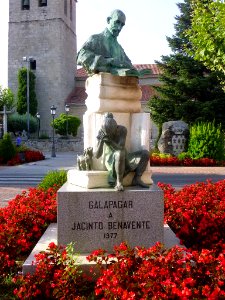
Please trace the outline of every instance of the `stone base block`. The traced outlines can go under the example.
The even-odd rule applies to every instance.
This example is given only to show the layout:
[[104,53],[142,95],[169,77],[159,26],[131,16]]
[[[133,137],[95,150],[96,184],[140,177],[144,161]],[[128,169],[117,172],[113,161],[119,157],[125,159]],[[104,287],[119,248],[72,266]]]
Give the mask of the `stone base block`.
[[134,77],[120,76],[115,76],[109,73],[99,73],[101,74],[96,74],[88,78],[86,82],[86,91],[88,95],[86,102],[87,110],[90,112],[132,112],[132,113],[141,111],[141,105],[140,101],[142,93],[140,88],[138,84],[138,79]]
[[[46,251],[48,247],[49,243],[53,242],[58,245],[57,236],[57,225],[56,223],[52,223],[47,229],[46,231],[34,248],[24,263],[22,269],[23,275],[28,274],[28,273],[33,274],[35,271],[35,267],[36,267],[34,263],[35,259],[35,255],[42,251]],[[164,225],[164,244],[166,248],[171,248],[176,245],[181,246],[178,239],[168,225]],[[87,261],[86,256],[90,254],[91,253],[86,253],[88,254],[79,255],[78,253],[78,257],[77,264],[81,266],[82,270],[86,273],[89,273],[91,267],[95,267],[95,263]],[[79,250],[77,247],[76,249],[75,249],[79,254]],[[98,271],[98,268],[96,268],[96,271]]]
[[163,192],[153,185],[148,189],[144,189],[133,187],[129,187],[123,192],[118,192],[110,188],[92,190],[83,188],[66,183],[58,192],[58,244],[65,244],[74,242],[77,248],[81,254],[90,252],[94,249],[102,248],[111,253],[115,244],[119,244],[126,240],[131,247],[138,246],[148,247],[159,241],[163,242],[163,225],[164,209]]
[[[82,187],[88,189],[109,187],[108,180],[108,171],[81,171],[74,169],[72,169],[68,171],[67,176],[68,183],[74,185]],[[149,171],[145,171],[142,176],[142,180],[147,184],[151,185],[153,182],[151,178],[152,173],[149,169]],[[130,186],[131,186],[132,180],[135,172],[131,172],[123,179],[123,183],[125,187]]]

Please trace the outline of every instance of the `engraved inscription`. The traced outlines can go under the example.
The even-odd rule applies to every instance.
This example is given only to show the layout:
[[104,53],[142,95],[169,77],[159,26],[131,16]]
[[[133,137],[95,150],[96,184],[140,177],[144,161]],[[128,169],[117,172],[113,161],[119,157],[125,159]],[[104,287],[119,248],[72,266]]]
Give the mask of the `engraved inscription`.
[[120,221],[118,222],[108,222],[108,230],[116,230],[133,229],[131,230],[138,229],[150,229],[150,221]]
[[88,208],[90,212],[94,210],[106,210],[105,221],[104,219],[104,215],[102,221],[75,221],[73,224],[71,229],[74,231],[101,231],[102,237],[104,239],[114,239],[118,238],[119,232],[126,230],[126,231],[131,230],[151,230],[151,220],[119,220],[115,220],[113,214],[114,216],[114,210],[120,209],[124,210],[134,209],[134,205],[132,200],[127,201],[125,200],[92,200],[88,201]]
[[129,208],[133,208],[133,201],[120,201],[122,200],[114,201],[109,201],[105,200],[107,201],[89,201],[89,209],[116,209]]
[[103,222],[74,222],[72,229],[73,230],[83,230],[81,231],[88,230],[102,230],[103,228]]

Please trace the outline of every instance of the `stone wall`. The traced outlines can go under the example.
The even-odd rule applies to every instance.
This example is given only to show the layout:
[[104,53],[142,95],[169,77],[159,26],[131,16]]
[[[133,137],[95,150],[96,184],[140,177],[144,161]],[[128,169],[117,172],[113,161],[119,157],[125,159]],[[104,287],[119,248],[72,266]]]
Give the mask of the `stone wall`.
[[[56,138],[55,140],[55,144],[56,152],[67,152],[72,151],[80,153],[84,152],[83,151],[83,140],[79,138],[71,139],[64,139]],[[46,140],[42,139],[44,140],[38,139],[40,140],[36,140],[30,139],[32,140],[24,141],[23,140],[23,144],[30,148],[44,152],[51,152],[52,148],[52,140],[50,139]]]

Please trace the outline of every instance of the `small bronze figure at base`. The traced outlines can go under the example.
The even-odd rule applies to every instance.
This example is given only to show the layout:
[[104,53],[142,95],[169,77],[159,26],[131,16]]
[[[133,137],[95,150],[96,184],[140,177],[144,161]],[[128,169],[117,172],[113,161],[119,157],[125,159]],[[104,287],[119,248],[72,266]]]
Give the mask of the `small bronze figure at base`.
[[95,155],[97,159],[103,155],[103,146],[105,145],[104,153],[105,157],[105,166],[109,173],[108,180],[109,186],[114,186],[117,191],[124,191],[123,182],[123,178],[130,172],[135,172],[134,179],[133,177],[132,185],[139,186],[143,188],[148,188],[149,186],[142,181],[141,177],[146,168],[149,161],[149,152],[146,150],[141,150],[130,153],[126,152],[125,146],[127,131],[126,127],[117,124],[114,118],[112,113],[106,113],[105,118],[97,137],[98,141],[98,146]]

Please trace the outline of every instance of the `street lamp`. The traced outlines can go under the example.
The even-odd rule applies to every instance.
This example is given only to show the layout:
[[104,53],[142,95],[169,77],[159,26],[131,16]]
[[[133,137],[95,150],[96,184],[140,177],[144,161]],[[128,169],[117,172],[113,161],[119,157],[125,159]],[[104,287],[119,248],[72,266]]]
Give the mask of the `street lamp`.
[[55,145],[54,130],[54,120],[56,112],[56,108],[53,104],[50,109],[51,109],[51,113],[53,120],[53,124],[52,139],[52,148],[51,157],[56,157],[55,149]]
[[40,114],[38,111],[36,114],[36,117],[38,121],[38,138],[39,140],[40,128]]
[[70,108],[69,104],[67,104],[65,105],[66,117],[67,115],[66,124],[66,135],[68,139],[68,115]]
[[30,132],[30,86],[29,79],[30,79],[29,77],[30,63],[34,61],[33,57],[25,57],[27,56],[23,57],[23,61],[26,62],[27,62],[27,136],[29,140]]

